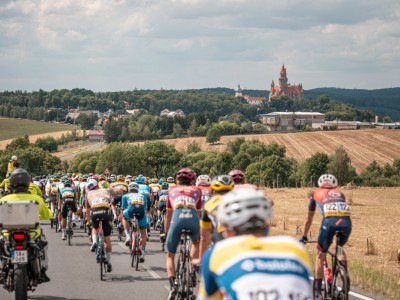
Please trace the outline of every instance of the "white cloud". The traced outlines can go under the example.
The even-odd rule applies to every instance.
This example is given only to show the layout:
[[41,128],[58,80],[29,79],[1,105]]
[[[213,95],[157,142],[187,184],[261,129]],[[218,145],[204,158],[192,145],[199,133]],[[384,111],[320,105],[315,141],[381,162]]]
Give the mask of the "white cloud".
[[[305,89],[322,86],[363,87],[384,87],[390,79],[393,85],[400,86],[400,3],[396,0],[356,0],[351,2],[343,0],[301,0],[295,1],[233,0],[104,0],[6,0],[0,2],[0,66],[0,86],[9,89],[38,89],[44,81],[52,88],[62,88],[64,72],[66,86],[73,84],[74,72],[85,74],[78,83],[102,90],[102,86],[92,82],[105,82],[109,90],[116,88],[123,89],[124,78],[134,78],[138,88],[158,88],[164,84],[171,88],[184,88],[221,86],[246,82],[249,88],[266,88],[270,81],[277,78],[280,67],[283,62],[287,65],[290,82],[303,82]],[[24,65],[12,81],[6,72],[22,60]],[[41,75],[34,71],[38,60],[46,72]],[[62,70],[57,80],[47,75],[57,71]],[[111,72],[116,80],[101,81],[106,77]],[[377,78],[374,82],[370,79],[375,73]],[[31,86],[19,86],[23,81]]]

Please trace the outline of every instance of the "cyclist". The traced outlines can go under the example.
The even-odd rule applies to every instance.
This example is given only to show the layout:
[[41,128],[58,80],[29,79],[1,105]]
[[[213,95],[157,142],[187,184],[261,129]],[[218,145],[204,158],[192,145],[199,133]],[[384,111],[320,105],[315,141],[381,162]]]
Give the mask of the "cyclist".
[[105,180],[107,179],[105,175],[103,174],[102,174],[98,176],[99,183],[99,187],[102,188],[109,188],[110,186],[110,184]]
[[243,172],[241,170],[237,169],[232,169],[228,174],[228,176],[230,176],[234,182],[235,184],[235,188],[249,187],[252,188],[258,189],[258,187],[257,186],[253,184],[249,184],[245,183],[245,176]]
[[[221,175],[214,177],[211,183],[210,188],[212,192],[212,198],[204,204],[200,224],[201,232],[200,253],[199,260],[208,248],[212,242],[214,243],[223,238],[222,231],[223,233],[223,228],[218,225],[218,206],[221,200],[223,195],[230,191],[234,188],[234,183],[230,176],[224,175]],[[196,265],[200,261],[195,260]]]
[[103,231],[104,235],[104,241],[106,246],[107,264],[107,272],[112,272],[111,257],[112,247],[110,238],[111,232],[111,217],[109,213],[111,205],[112,198],[114,195],[113,191],[109,188],[110,189],[101,189],[99,188],[97,180],[93,179],[90,179],[86,187],[85,200],[85,204],[87,213],[87,217],[86,221],[89,221],[89,215],[92,222],[92,244],[90,249],[93,253],[97,247],[97,234],[100,220],[103,219],[102,224]]
[[[123,209],[123,218],[128,221],[134,218],[134,215],[137,215],[138,219],[139,228],[141,232],[141,243],[142,247],[141,251],[140,262],[144,262],[145,258],[145,250],[147,239],[146,233],[147,223],[146,209],[147,203],[144,198],[143,194],[139,190],[139,185],[136,183],[131,183],[128,187],[128,193],[122,196],[121,205],[121,209]],[[130,236],[129,230],[127,235]]]
[[[125,177],[122,175],[117,175],[116,177],[116,181],[110,184],[110,188],[114,191],[115,196],[111,204],[111,207],[114,218],[114,222],[116,226],[118,218],[116,211],[116,207],[121,201],[121,197],[128,192],[128,185],[125,181]],[[120,217],[122,217],[121,215],[120,213]]]
[[175,181],[173,177],[168,177],[167,180],[166,180],[169,185],[169,187],[175,186],[175,184],[176,186]]
[[148,225],[147,230],[147,234],[150,235],[150,228],[149,226],[151,218],[151,214],[150,209],[153,204],[152,201],[151,192],[150,187],[146,184],[146,180],[148,180],[142,175],[138,175],[135,180],[135,181],[139,186],[139,192],[141,192],[144,197],[144,199],[147,203],[146,212],[148,221],[147,223]]
[[[26,170],[21,168],[16,168],[10,175],[10,187],[13,193],[5,196],[0,199],[0,201],[21,201],[32,200],[36,201],[39,205],[39,217],[44,220],[48,220],[51,219],[53,214],[51,210],[48,209],[42,197],[37,195],[28,193],[29,184],[31,179],[30,174]],[[41,267],[40,282],[47,282],[51,279],[45,274],[48,268],[47,251],[47,242],[44,235],[41,231],[40,226],[30,234],[31,238],[38,239],[38,245],[44,252],[44,259],[41,260]],[[3,235],[8,234],[3,231],[2,233]]]
[[[168,199],[168,190],[169,186],[167,182],[163,182],[161,185],[161,189],[157,192],[156,198],[157,206],[157,221],[160,228],[164,228],[165,230],[165,224],[161,224],[164,226],[161,226],[160,221],[161,223],[162,217],[160,216],[164,215],[165,216],[166,211],[166,207]],[[162,243],[165,242],[165,232],[160,232],[160,240]],[[165,218],[164,221],[165,223]]]
[[61,188],[60,193],[61,217],[62,216],[61,226],[62,236],[62,240],[66,240],[66,220],[68,213],[69,210],[72,210],[73,214],[77,212],[76,191],[72,186],[72,182],[70,180],[66,180],[65,182],[64,180],[64,187]]
[[211,195],[211,188],[210,190],[211,178],[207,175],[199,175],[196,180],[196,186],[200,188],[202,192],[202,202],[203,204],[210,199]]
[[281,236],[268,237],[269,227],[266,222],[271,219],[272,213],[270,204],[263,192],[255,189],[244,188],[246,189],[236,189],[224,195],[218,207],[219,224],[224,227],[225,239],[217,243],[204,254],[201,267],[202,271],[198,299],[219,299],[222,292],[226,298],[233,299],[312,299],[312,294],[309,276],[311,265],[311,261],[304,246],[291,237]]
[[[337,189],[338,182],[335,176],[330,174],[322,174],[318,180],[318,188],[311,194],[308,209],[308,214],[304,226],[303,235],[300,240],[300,241],[304,243],[308,241],[307,237],[312,223],[317,205],[321,212],[323,217],[318,237],[317,248],[318,251],[315,263],[315,276],[314,287],[317,297],[319,297],[321,292],[323,273],[323,263],[327,252],[332,242],[335,232],[340,231],[346,234],[340,238],[339,243],[340,247],[346,244],[351,233],[352,227],[350,216],[350,210],[346,202],[344,194]],[[343,255],[339,257],[340,263],[347,269],[347,263],[345,254],[343,251]]]
[[201,199],[201,191],[198,187],[193,186],[196,176],[195,172],[189,168],[183,168],[178,171],[177,176],[178,185],[175,186],[169,189],[168,199],[166,208],[167,208],[165,231],[167,235],[166,241],[167,251],[167,260],[166,264],[170,285],[169,299],[175,299],[177,291],[175,280],[175,270],[174,259],[180,240],[180,234],[183,229],[190,230],[192,233],[191,237],[192,241],[191,253],[192,259],[198,257],[199,247],[200,233],[199,218],[201,211],[202,204]]

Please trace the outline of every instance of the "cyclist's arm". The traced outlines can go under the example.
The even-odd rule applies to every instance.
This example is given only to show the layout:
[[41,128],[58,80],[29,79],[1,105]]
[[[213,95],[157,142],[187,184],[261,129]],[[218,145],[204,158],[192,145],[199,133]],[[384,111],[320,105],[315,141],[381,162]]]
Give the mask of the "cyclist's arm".
[[314,200],[311,196],[308,210],[308,214],[306,218],[303,230],[303,236],[306,237],[307,237],[312,224],[313,218],[315,214],[316,206],[315,200]]
[[200,242],[200,252],[199,257],[201,261],[203,255],[210,245],[212,232],[212,224],[207,212],[207,211],[203,210],[202,215],[200,221],[200,229],[201,227],[200,234],[201,235]]
[[201,265],[201,271],[202,269],[201,275],[199,291],[196,299],[203,300],[214,300],[221,299],[221,296],[219,292],[219,288],[215,279],[216,275],[210,270],[210,258],[213,251],[209,250],[204,255]]

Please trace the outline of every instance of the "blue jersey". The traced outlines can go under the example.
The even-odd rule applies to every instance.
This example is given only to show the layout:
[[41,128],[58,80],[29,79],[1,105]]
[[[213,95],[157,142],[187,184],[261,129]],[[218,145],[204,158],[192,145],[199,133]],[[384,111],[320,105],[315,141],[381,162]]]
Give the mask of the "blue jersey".
[[309,277],[311,268],[311,261],[306,249],[297,241],[290,237],[279,236],[275,237],[263,237],[259,238],[252,235],[244,235],[228,238],[218,242],[203,255],[202,262],[202,277],[198,296],[198,300],[213,299],[219,299],[219,295],[227,295],[231,300],[248,299],[313,299],[311,284]]
[[130,193],[123,195],[121,199],[121,209],[127,209],[128,207],[133,205],[138,206],[143,206],[144,209],[148,208],[147,207],[147,201],[144,201],[144,198],[142,193]]

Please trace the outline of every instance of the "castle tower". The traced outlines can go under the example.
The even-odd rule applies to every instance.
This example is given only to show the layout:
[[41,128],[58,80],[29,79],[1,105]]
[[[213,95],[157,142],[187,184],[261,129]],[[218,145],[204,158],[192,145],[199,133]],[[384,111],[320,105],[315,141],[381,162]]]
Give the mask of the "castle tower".
[[280,72],[279,83],[281,91],[284,92],[286,91],[287,87],[288,80],[285,66],[283,64]]
[[242,97],[242,91],[240,87],[240,85],[238,85],[238,88],[236,92],[235,93],[235,97]]

